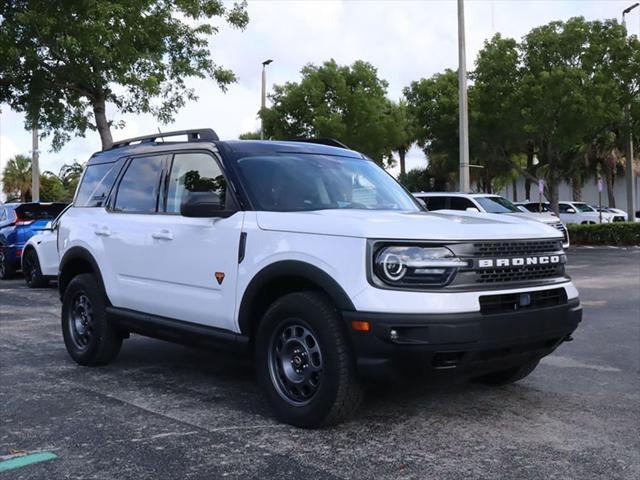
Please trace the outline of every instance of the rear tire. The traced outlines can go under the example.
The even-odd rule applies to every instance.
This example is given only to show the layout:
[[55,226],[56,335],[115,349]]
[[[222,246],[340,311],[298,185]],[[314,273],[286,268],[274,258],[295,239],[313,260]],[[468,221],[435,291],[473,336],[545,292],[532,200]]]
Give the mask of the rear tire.
[[526,363],[518,367],[506,370],[496,372],[473,379],[479,383],[492,386],[502,386],[514,383],[524,378],[534,371],[539,363],[539,359],[537,359]]
[[5,280],[9,279],[13,277],[15,273],[15,267],[12,263],[8,258],[4,249],[5,248],[0,248],[0,279]]
[[23,265],[22,272],[25,278],[28,288],[42,288],[47,286],[49,282],[42,274],[42,273],[37,253],[33,248],[30,248],[24,253],[24,257],[22,261]]
[[356,365],[344,329],[340,315],[333,304],[322,294],[311,291],[287,294],[274,302],[264,315],[258,329],[256,343],[256,354],[258,378],[278,419],[291,425],[307,428],[337,424],[349,418],[358,408],[362,399],[362,390],[356,375]]
[[116,357],[122,344],[122,338],[117,331],[108,321],[106,314],[106,295],[94,275],[90,274],[80,274],[73,278],[64,291],[61,320],[61,324],[65,345],[69,354],[79,365],[94,366],[106,365]]

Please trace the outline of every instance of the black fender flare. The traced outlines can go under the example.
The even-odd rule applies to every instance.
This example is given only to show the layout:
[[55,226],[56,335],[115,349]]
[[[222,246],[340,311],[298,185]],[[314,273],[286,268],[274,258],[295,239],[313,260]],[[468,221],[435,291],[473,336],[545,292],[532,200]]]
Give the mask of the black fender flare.
[[239,309],[238,322],[241,333],[248,336],[251,332],[252,319],[251,310],[255,299],[259,296],[261,291],[271,283],[279,278],[292,277],[302,278],[316,285],[328,295],[339,310],[354,311],[355,308],[350,298],[338,282],[323,270],[307,262],[294,260],[286,260],[273,263],[265,267],[256,274],[248,285],[243,294]]
[[65,268],[69,266],[72,263],[79,260],[88,263],[91,267],[92,273],[95,273],[102,288],[102,289],[106,296],[106,291],[100,269],[97,262],[91,253],[85,248],[77,246],[67,250],[60,261],[58,273],[58,288],[61,301],[67,286],[71,278],[65,275]]

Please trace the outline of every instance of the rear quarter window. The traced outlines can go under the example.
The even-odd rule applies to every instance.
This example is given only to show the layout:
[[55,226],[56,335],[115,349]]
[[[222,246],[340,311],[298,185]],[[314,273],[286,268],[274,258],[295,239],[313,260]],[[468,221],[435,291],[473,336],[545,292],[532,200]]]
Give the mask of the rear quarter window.
[[110,163],[89,165],[86,169],[78,189],[74,203],[75,207],[100,207],[104,206],[110,191],[120,169],[121,161]]

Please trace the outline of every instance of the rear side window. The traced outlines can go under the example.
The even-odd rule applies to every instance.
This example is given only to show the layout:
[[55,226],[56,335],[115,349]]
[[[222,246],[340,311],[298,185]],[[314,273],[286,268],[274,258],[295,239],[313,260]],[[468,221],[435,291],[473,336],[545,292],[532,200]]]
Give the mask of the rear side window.
[[174,155],[168,186],[166,213],[180,213],[181,203],[189,192],[213,192],[218,194],[220,201],[224,205],[227,198],[227,188],[225,179],[219,166],[211,155],[203,153],[183,153]]
[[166,156],[150,156],[133,158],[122,178],[118,187],[113,211],[131,213],[155,213],[157,210],[160,181]]
[[423,199],[426,203],[428,210],[432,211],[446,209],[446,205],[447,197],[424,197]]
[[88,166],[84,174],[74,202],[74,206],[79,207],[100,207],[104,206],[109,193],[118,173],[121,162],[92,165]]
[[465,198],[459,197],[451,197],[450,202],[450,209],[455,210],[465,210],[468,208],[477,208],[471,201]]

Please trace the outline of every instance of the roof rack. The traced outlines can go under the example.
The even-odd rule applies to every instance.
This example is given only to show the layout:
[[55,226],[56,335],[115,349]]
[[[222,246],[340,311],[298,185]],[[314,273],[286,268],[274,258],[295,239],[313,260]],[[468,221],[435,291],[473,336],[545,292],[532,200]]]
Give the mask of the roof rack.
[[207,128],[202,129],[196,129],[167,132],[161,132],[149,135],[141,136],[117,141],[113,142],[112,148],[115,148],[125,146],[135,142],[146,143],[150,143],[155,141],[159,138],[173,137],[177,136],[186,135],[188,141],[200,140],[203,141],[218,141],[219,137],[213,129]]
[[335,139],[329,138],[297,138],[290,140],[297,142],[310,143],[319,144],[336,147],[351,150],[351,148],[339,141]]

